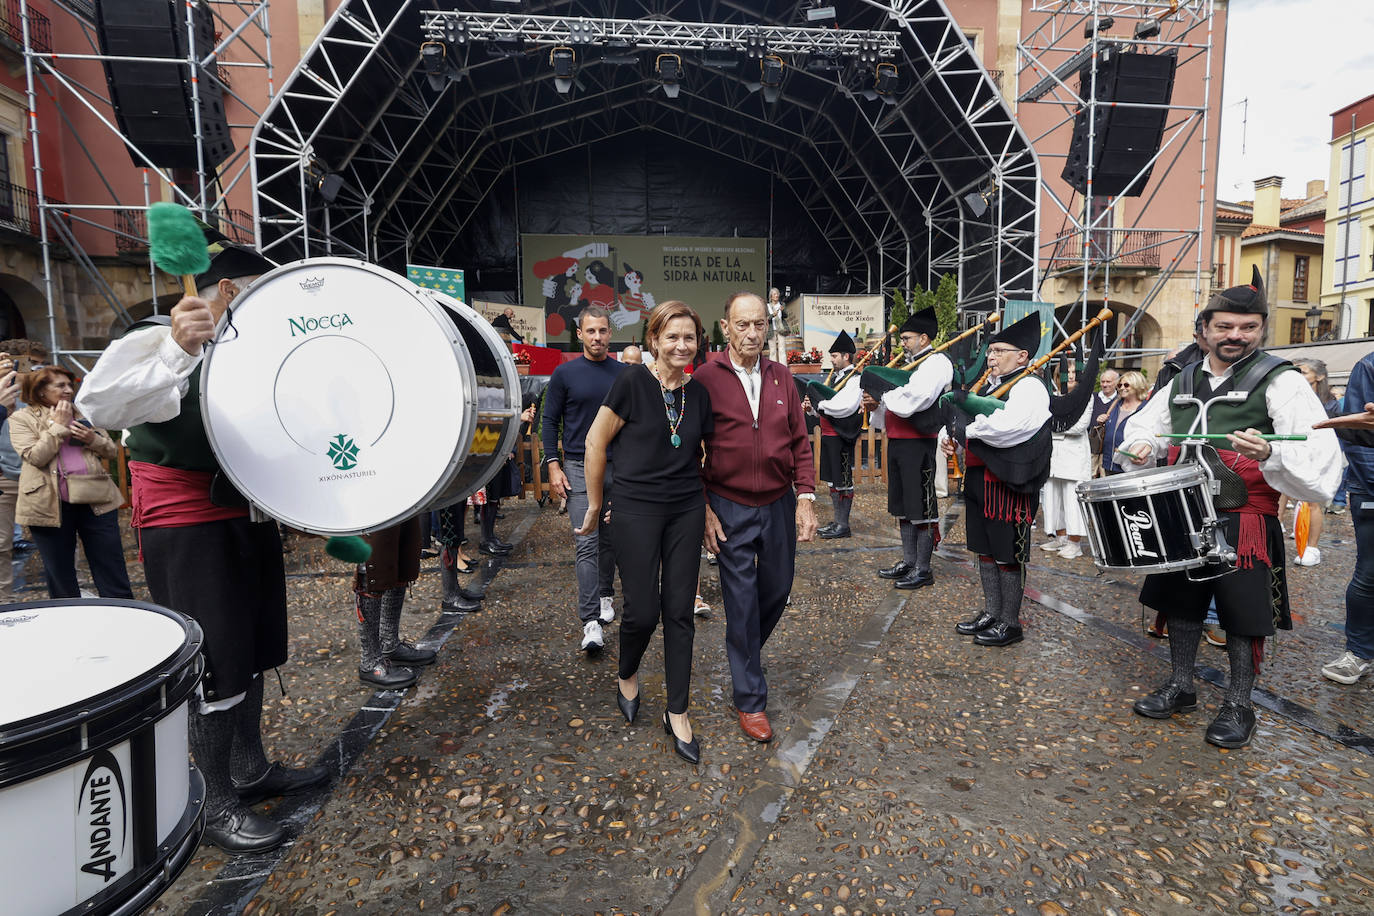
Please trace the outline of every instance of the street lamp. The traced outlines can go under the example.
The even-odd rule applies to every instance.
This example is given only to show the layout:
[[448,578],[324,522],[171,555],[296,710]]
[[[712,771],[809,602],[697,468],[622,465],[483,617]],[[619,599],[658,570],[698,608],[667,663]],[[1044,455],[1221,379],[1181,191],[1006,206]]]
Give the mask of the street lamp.
[[1315,306],[1305,311],[1305,321],[1310,341],[1315,341],[1317,337],[1317,331],[1319,323],[1323,313],[1320,307]]

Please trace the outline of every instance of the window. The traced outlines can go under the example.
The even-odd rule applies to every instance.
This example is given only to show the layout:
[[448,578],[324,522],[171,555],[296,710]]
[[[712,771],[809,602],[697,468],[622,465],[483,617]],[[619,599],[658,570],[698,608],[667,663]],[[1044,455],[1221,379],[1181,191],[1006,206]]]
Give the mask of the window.
[[1364,138],[1352,144],[1344,144],[1341,149],[1339,163],[1339,189],[1337,202],[1339,208],[1358,205],[1365,199],[1364,182],[1365,178],[1367,150]]
[[1361,228],[1359,216],[1352,216],[1349,220],[1342,219],[1337,222],[1333,265],[1335,270],[1333,285],[1338,288],[1358,282],[1360,270],[1358,265],[1361,245]]
[[10,136],[4,132],[0,130],[0,220],[13,221],[14,217],[14,188],[12,181],[10,167],[9,148]]
[[1304,342],[1306,330],[1305,325],[1305,318],[1291,318],[1288,344],[1298,344]]
[[1309,256],[1296,256],[1294,266],[1292,301],[1303,303],[1308,302],[1308,278]]
[[1318,323],[1316,336],[1315,340],[1326,340],[1331,338],[1333,327],[1333,323],[1332,319],[1321,319]]

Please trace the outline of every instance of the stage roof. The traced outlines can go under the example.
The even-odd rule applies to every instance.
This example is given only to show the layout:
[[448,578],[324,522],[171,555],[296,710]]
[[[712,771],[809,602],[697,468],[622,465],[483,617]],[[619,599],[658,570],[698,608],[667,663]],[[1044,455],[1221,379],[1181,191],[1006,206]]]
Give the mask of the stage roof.
[[[836,20],[811,22],[807,2],[704,0],[590,0],[566,2],[344,0],[254,132],[255,222],[265,253],[279,261],[328,254],[357,257],[391,267],[412,263],[461,265],[476,257],[499,260],[520,231],[548,231],[520,207],[520,178],[581,148],[687,150],[705,167],[729,169],[778,189],[768,197],[771,230],[774,196],[814,240],[832,290],[857,292],[931,285],[943,272],[958,272],[963,303],[973,311],[998,309],[1000,300],[1034,298],[1039,164],[995,85],[940,0],[834,3]],[[769,102],[759,59],[748,57],[751,33],[784,63],[783,83]],[[557,44],[572,48],[578,65],[571,92],[559,93],[549,55]],[[664,53],[679,55],[683,70],[676,98],[669,98],[654,69]],[[603,232],[655,232],[654,213],[631,219],[612,208]],[[436,39],[445,53],[436,91],[422,61],[421,44]],[[876,57],[896,68],[896,92],[886,99],[875,92]],[[699,233],[677,222],[673,234],[716,234],[708,218]]]

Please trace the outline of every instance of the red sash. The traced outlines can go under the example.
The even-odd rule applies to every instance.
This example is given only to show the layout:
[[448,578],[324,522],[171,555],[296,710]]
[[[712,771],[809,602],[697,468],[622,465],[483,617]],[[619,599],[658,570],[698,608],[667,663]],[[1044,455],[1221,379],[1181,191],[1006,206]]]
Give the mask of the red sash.
[[[1221,510],[1239,515],[1240,526],[1237,545],[1238,567],[1251,569],[1257,560],[1272,567],[1273,563],[1267,548],[1266,527],[1262,516],[1277,516],[1281,495],[1264,480],[1258,462],[1231,450],[1217,449],[1217,453],[1223,463],[1243,479],[1247,489],[1247,502],[1238,508]],[[1170,446],[1167,461],[1171,465],[1176,463],[1181,450],[1179,446]]]
[[132,527],[179,527],[248,516],[247,508],[218,506],[210,500],[211,473],[177,469],[131,460],[129,466],[132,479]]

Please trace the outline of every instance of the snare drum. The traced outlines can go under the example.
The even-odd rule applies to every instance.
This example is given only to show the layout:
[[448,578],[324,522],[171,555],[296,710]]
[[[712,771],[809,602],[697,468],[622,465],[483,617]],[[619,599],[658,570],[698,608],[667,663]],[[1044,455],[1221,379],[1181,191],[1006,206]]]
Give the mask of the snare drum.
[[136,913],[151,903],[180,873],[198,846],[203,826],[204,784],[188,755],[188,709],[202,670],[200,628],[191,620],[161,607],[133,601],[102,599],[86,601],[47,601],[10,605],[0,610],[0,728],[0,887],[4,896],[3,911],[11,916]]
[[1190,569],[1216,562],[1212,554],[1218,522],[1211,495],[1210,478],[1198,464],[1184,464],[1169,467],[1146,469],[1080,483],[1075,487],[1087,522],[1091,550],[1097,566],[1104,569],[1146,569],[1151,572]]
[[362,534],[390,527],[425,511],[459,502],[498,472],[519,438],[520,383],[511,355],[487,321],[458,300],[416,286],[403,277],[359,261],[319,257],[284,265],[260,277],[233,305],[231,329],[226,322],[203,360],[201,411],[210,445],[230,481],[263,513],[301,531],[325,535]]

